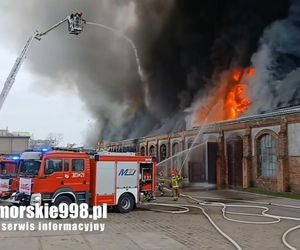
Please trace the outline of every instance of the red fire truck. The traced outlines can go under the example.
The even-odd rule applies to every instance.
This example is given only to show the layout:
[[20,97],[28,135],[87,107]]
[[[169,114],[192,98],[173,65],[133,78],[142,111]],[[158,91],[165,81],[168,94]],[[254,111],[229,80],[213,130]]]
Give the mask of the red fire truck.
[[57,206],[62,203],[70,204],[73,203],[87,203],[92,206],[95,205],[101,205],[105,203],[109,206],[117,207],[119,211],[123,213],[131,211],[140,200],[145,199],[152,199],[155,188],[155,181],[156,161],[150,156],[136,156],[131,153],[116,153],[104,152],[91,155],[83,152],[51,151],[46,153],[38,152],[25,152],[20,156],[19,174],[16,180],[19,191],[13,194],[8,201],[26,205],[49,203]]
[[0,197],[1,199],[5,199],[11,196],[11,194],[17,190],[16,183],[14,180],[16,178],[18,170],[18,161],[19,157],[17,156],[1,156],[0,159]]

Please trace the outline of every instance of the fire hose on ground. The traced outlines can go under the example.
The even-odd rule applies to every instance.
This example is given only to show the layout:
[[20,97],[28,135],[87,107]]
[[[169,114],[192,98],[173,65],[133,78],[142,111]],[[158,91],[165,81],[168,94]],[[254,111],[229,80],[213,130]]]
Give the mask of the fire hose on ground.
[[[204,215],[213,227],[227,240],[237,249],[240,250],[242,249],[240,245],[233,239],[218,227],[202,206],[222,207],[222,215],[225,220],[233,222],[248,224],[272,224],[279,223],[283,219],[296,221],[300,221],[300,218],[294,217],[281,216],[267,213],[270,209],[266,205],[289,208],[300,209],[299,206],[263,202],[259,202],[244,200],[239,200],[223,198],[207,197],[195,197],[184,194],[179,195],[193,201],[198,205],[184,204],[179,204],[159,203],[153,202],[147,203],[143,203],[143,205],[157,206],[178,208],[181,209],[177,211],[158,209],[148,209],[153,211],[160,212],[176,214],[180,214],[189,212],[189,208],[196,208],[201,210]],[[268,221],[250,221],[233,219],[228,217],[227,214],[237,215],[244,216],[250,216],[271,218],[274,220]],[[288,243],[286,239],[288,234],[293,231],[300,229],[300,224],[285,231],[282,236],[281,240],[284,245],[289,249],[294,250],[298,249]],[[230,212],[226,209],[231,207],[240,208],[253,208],[262,210],[260,214],[250,213]],[[226,204],[222,202],[210,202],[206,200],[222,200],[239,202],[251,204],[260,204],[258,205],[250,205]],[[165,189],[169,191],[171,190]]]

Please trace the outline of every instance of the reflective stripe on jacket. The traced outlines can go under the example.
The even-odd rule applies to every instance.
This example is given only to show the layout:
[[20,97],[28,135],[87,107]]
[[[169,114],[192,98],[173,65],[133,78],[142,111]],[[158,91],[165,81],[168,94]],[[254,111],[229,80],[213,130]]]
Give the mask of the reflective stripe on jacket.
[[171,182],[172,188],[178,188],[179,186],[179,182],[182,178],[183,177],[175,176],[177,177],[172,177]]

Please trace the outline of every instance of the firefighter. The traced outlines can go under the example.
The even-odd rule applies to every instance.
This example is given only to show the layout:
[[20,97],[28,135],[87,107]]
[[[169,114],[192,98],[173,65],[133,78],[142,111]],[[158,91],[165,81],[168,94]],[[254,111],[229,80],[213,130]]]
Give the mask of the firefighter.
[[160,196],[163,196],[164,195],[164,191],[165,181],[163,172],[162,170],[159,174],[158,183],[158,189],[160,192]]
[[83,26],[86,22],[82,17],[82,13],[78,13],[80,12],[73,14],[73,13],[67,18],[68,24],[69,33],[72,34],[78,35],[79,34],[83,31]]
[[68,22],[68,28],[69,32],[73,32],[74,26],[74,14],[72,13],[70,16],[69,15],[67,20]]
[[182,177],[181,177],[176,169],[175,168],[172,172],[171,185],[172,186],[173,200],[176,201],[178,200],[180,194],[179,191],[179,183],[182,179]]

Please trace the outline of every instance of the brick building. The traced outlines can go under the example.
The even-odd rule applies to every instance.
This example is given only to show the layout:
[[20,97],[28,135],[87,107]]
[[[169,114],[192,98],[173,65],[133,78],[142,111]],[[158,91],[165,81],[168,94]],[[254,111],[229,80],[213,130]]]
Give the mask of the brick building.
[[[300,106],[269,113],[245,117],[236,120],[207,125],[173,134],[143,137],[138,139],[110,143],[110,150],[115,151],[124,151],[129,148],[141,154],[149,154],[157,157],[158,162],[162,162],[160,166],[168,175],[173,167],[180,168],[186,184],[201,183],[213,184],[220,188],[225,187],[249,187],[253,186],[279,192],[286,191],[300,192]],[[173,156],[173,158],[166,161],[166,159]],[[187,151],[192,146],[192,151]]]

